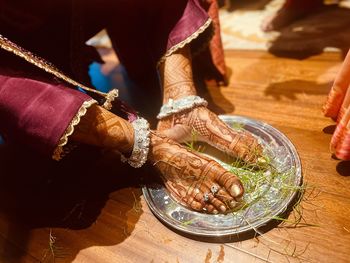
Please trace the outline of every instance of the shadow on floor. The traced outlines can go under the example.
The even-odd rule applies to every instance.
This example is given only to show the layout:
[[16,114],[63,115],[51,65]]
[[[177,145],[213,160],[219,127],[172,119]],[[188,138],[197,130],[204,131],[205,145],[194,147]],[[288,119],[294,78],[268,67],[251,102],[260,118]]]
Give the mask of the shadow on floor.
[[326,47],[340,48],[344,57],[350,46],[350,9],[338,7],[339,6],[330,5],[332,6],[327,6],[304,18],[297,20],[291,24],[280,30],[280,36],[272,42],[268,51],[277,56],[299,59],[304,59],[314,55],[321,54]]
[[268,3],[272,1],[270,0],[255,0],[243,1],[231,0],[227,0],[225,1],[219,1],[219,5],[222,6],[226,6],[227,10],[230,12],[237,10],[263,10]]
[[330,125],[325,127],[322,131],[326,134],[333,134],[336,128],[336,127],[335,123],[334,125]]
[[336,167],[336,171],[337,171],[339,175],[346,177],[350,176],[350,161],[342,161],[338,163]]
[[[208,102],[208,108],[212,111],[217,114],[225,114],[228,112],[232,113],[235,109],[233,103],[224,97],[219,86],[217,85],[215,81],[211,83],[206,83],[205,81],[197,79],[195,81],[198,95],[203,98]],[[220,105],[215,102],[210,92],[210,90],[215,92],[215,100],[220,102]],[[227,87],[220,87],[224,89]]]
[[331,86],[331,83],[319,84],[313,82],[301,80],[291,80],[289,81],[272,83],[266,88],[264,92],[265,96],[272,96],[274,99],[279,100],[283,97],[293,100],[297,100],[297,95],[303,94],[303,93],[311,95],[317,95],[328,94],[329,90]]
[[[75,150],[59,163],[36,155],[29,151],[4,144],[0,146],[1,179],[0,190],[0,222],[2,235],[1,239],[0,262],[23,262],[21,258],[28,255],[26,251],[28,244],[33,242],[38,243],[30,254],[42,262],[42,258],[38,258],[49,246],[49,229],[54,228],[53,232],[65,231],[82,230],[89,232],[89,238],[75,238],[74,247],[69,239],[65,245],[66,235],[61,235],[60,244],[68,253],[66,262],[71,262],[79,251],[85,248],[93,246],[115,245],[121,242],[131,234],[142,212],[138,214],[132,211],[135,203],[140,201],[141,191],[137,188],[142,182],[142,171],[134,169],[120,163],[115,154],[102,154],[94,148],[81,147]],[[111,192],[117,204],[106,213],[101,212],[110,197]],[[41,229],[47,232],[32,240],[30,232],[35,229]],[[114,219],[110,220],[111,214]],[[109,229],[113,229],[113,234]]]

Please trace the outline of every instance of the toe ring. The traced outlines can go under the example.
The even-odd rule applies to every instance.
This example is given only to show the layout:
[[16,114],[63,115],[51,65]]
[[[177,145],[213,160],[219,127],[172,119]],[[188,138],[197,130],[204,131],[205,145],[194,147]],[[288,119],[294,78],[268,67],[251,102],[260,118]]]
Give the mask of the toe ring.
[[208,202],[209,200],[209,193],[204,193],[203,198],[204,202]]
[[212,194],[214,195],[218,192],[219,188],[217,185],[212,185],[210,189]]

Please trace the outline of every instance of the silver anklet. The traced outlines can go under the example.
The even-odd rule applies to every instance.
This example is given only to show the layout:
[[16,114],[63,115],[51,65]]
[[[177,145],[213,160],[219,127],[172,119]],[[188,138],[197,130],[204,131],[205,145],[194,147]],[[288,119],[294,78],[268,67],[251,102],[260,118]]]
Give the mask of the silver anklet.
[[132,125],[134,129],[134,144],[132,152],[130,157],[126,158],[122,153],[121,157],[121,161],[124,162],[128,162],[132,167],[136,168],[140,168],[147,160],[149,150],[150,140],[150,127],[148,121],[143,118],[137,118],[136,120],[132,122]]
[[169,99],[168,103],[164,104],[161,108],[160,112],[157,117],[158,119],[162,119],[167,117],[175,113],[177,113],[200,106],[207,106],[207,101],[202,98],[198,96],[191,95],[177,100]]

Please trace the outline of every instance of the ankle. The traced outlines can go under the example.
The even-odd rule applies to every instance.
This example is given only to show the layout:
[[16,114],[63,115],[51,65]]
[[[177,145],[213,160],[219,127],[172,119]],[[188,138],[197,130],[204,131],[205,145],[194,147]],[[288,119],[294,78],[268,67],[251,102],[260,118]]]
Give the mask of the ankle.
[[187,83],[179,83],[178,85],[170,87],[165,88],[164,94],[163,103],[164,104],[168,103],[170,99],[175,100],[180,99],[189,96],[193,96],[197,95],[195,87],[193,82],[189,82]]

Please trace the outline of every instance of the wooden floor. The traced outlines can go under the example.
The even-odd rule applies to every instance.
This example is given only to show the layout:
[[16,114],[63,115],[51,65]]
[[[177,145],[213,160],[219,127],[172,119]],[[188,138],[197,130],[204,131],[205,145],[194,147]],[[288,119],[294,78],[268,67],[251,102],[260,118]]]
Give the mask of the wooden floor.
[[[118,166],[118,161],[108,154],[102,158],[92,149],[81,149],[75,152],[74,156],[60,164],[39,161],[36,157],[5,146],[0,147],[1,174],[0,199],[0,262],[122,262],[166,262],[170,263],[261,262],[350,262],[350,163],[333,159],[329,150],[329,143],[334,123],[322,115],[321,108],[341,61],[339,53],[327,53],[304,60],[278,58],[264,52],[244,51],[227,51],[226,56],[227,63],[232,70],[230,85],[223,88],[209,87],[207,96],[211,96],[213,109],[231,114],[248,116],[269,123],[287,135],[297,148],[302,162],[304,180],[309,186],[301,205],[304,223],[316,225],[307,227],[303,224],[292,227],[287,224],[276,227],[256,238],[243,237],[239,240],[212,243],[190,239],[173,232],[155,218],[145,203],[138,186],[141,180],[138,174],[132,174],[128,168]],[[35,173],[34,179],[29,173]],[[294,214],[290,213],[291,221]]]

